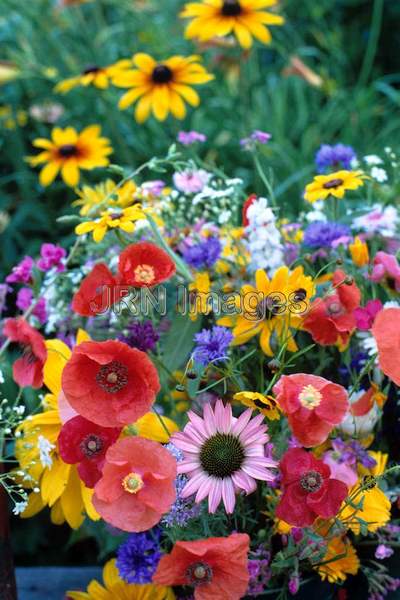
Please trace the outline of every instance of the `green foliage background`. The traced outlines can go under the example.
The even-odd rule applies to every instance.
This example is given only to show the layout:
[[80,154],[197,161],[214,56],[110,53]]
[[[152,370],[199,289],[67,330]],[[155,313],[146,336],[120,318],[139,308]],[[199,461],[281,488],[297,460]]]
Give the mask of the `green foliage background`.
[[[72,125],[78,129],[95,122],[101,124],[105,134],[111,138],[114,149],[113,162],[133,167],[155,154],[162,155],[181,129],[194,129],[207,133],[208,141],[202,150],[204,159],[220,164],[228,174],[244,177],[250,191],[262,191],[248,153],[239,151],[238,141],[256,127],[271,132],[273,137],[265,152],[265,164],[273,169],[279,200],[285,216],[295,214],[303,187],[313,171],[313,156],[320,144],[338,141],[354,145],[360,153],[378,152],[400,138],[400,65],[398,51],[400,44],[400,3],[387,0],[283,0],[280,7],[287,20],[283,28],[273,28],[273,44],[269,47],[257,46],[249,55],[238,49],[213,48],[200,50],[207,68],[216,75],[215,81],[199,89],[203,101],[198,109],[190,109],[183,124],[170,118],[164,125],[152,119],[142,126],[135,123],[131,109],[120,112],[116,106],[121,91],[113,88],[102,92],[94,88],[79,88],[64,96],[54,94],[53,87],[58,80],[78,74],[89,64],[107,64],[138,51],[146,51],[159,58],[178,53],[186,54],[200,52],[194,44],[184,39],[184,23],[177,16],[184,0],[96,0],[63,9],[52,0],[2,0],[0,4],[0,59],[15,62],[21,70],[19,80],[1,86],[1,105],[11,106],[13,112],[55,102],[63,106],[64,112],[57,125]],[[67,211],[75,193],[59,182],[44,190],[38,183],[37,173],[26,164],[24,157],[32,152],[31,141],[38,136],[48,137],[52,127],[29,116],[26,126],[9,130],[1,120],[0,199],[0,278],[4,276],[21,255],[37,252],[42,241],[63,240],[70,232],[55,223],[55,218]],[[292,55],[297,55],[323,79],[323,85],[317,89],[298,77],[281,75]],[[104,171],[87,173],[82,181],[93,183],[105,176]]]

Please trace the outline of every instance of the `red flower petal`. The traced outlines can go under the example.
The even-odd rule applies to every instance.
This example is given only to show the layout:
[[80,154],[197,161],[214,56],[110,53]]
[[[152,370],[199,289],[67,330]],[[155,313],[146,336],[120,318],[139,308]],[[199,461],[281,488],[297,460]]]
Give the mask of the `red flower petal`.
[[396,385],[400,386],[400,308],[387,308],[378,313],[372,328],[372,333],[376,340],[378,348],[379,362],[381,368],[384,374],[388,376]]
[[325,482],[321,489],[316,492],[308,494],[306,501],[309,508],[323,518],[329,518],[335,516],[338,512],[343,501],[346,497],[348,493],[348,489],[344,482],[334,479],[330,479]]
[[129,290],[118,285],[116,280],[109,269],[104,263],[96,264],[93,269],[83,280],[78,291],[73,297],[72,308],[75,312],[83,316],[91,316],[106,312],[116,302],[120,300],[129,293]]
[[175,264],[170,257],[165,251],[154,244],[149,242],[141,242],[128,246],[120,255],[118,269],[122,283],[136,287],[152,287],[172,277],[176,270]]

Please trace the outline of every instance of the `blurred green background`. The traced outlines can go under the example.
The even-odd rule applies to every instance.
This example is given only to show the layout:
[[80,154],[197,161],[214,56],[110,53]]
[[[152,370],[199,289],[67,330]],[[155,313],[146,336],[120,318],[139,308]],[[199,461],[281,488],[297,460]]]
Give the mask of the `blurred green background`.
[[[17,80],[1,85],[0,118],[1,135],[0,184],[0,281],[22,255],[36,253],[43,241],[63,241],[71,230],[55,223],[56,217],[70,211],[69,204],[76,194],[59,181],[46,190],[39,186],[37,173],[26,164],[24,157],[32,153],[31,141],[38,136],[48,137],[57,115],[57,126],[71,125],[78,129],[92,123],[99,123],[114,146],[113,162],[133,167],[155,154],[162,155],[180,130],[197,129],[209,137],[201,151],[204,159],[220,164],[229,175],[243,176],[250,191],[261,191],[249,154],[239,149],[239,140],[256,128],[273,133],[272,141],[265,149],[265,164],[273,168],[277,193],[285,216],[289,217],[299,202],[302,189],[313,171],[313,156],[320,144],[338,141],[353,145],[359,153],[377,153],[400,137],[400,65],[398,49],[400,45],[400,2],[386,0],[283,0],[279,9],[286,16],[286,25],[272,29],[273,43],[270,47],[257,46],[249,54],[237,48],[198,48],[183,37],[185,23],[176,17],[184,1],[138,0],[95,0],[64,7],[55,0],[1,0],[0,5],[0,61],[10,61],[21,71]],[[122,112],[116,107],[121,90],[112,88],[103,92],[95,88],[79,88],[64,96],[53,93],[54,85],[61,79],[78,74],[89,64],[106,65],[138,51],[147,51],[158,59],[175,54],[201,53],[208,69],[216,75],[215,81],[199,88],[202,102],[199,108],[189,110],[186,120],[181,123],[170,118],[162,125],[152,118],[143,125],[135,124],[132,108]],[[287,74],[292,56],[298,56],[321,80],[315,86],[299,75]],[[96,169],[85,176],[84,182],[97,182],[106,174]]]

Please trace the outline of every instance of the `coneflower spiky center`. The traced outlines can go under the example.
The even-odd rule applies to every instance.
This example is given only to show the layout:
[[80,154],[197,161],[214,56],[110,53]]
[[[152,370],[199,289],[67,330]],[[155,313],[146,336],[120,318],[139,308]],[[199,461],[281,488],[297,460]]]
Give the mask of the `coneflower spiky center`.
[[245,456],[244,450],[239,438],[232,434],[220,433],[216,433],[207,440],[200,449],[200,462],[205,472],[210,475],[215,477],[222,478],[228,477],[240,469],[243,463]]

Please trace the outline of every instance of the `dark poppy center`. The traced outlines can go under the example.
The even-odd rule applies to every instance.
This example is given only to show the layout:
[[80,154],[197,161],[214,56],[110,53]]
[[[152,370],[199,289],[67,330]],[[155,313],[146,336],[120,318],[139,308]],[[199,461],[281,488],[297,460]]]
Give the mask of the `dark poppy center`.
[[118,392],[126,386],[128,382],[128,368],[117,361],[113,361],[108,364],[101,367],[96,376],[96,381],[102,389],[103,389],[107,392],[112,393]]
[[336,316],[341,315],[343,311],[342,306],[339,301],[332,301],[328,306],[327,311],[330,316]]
[[58,148],[58,152],[61,157],[66,158],[72,157],[77,155],[78,151],[76,145],[72,144],[66,144],[64,145],[63,145]]
[[102,450],[104,445],[102,439],[98,436],[94,434],[90,434],[81,441],[80,447],[83,453],[86,457],[90,458],[98,454]]
[[231,434],[217,433],[207,440],[203,445],[200,452],[200,462],[204,470],[210,475],[220,478],[228,477],[240,469],[245,457],[243,448],[239,438]]
[[241,14],[242,12],[242,8],[239,1],[237,0],[225,0],[223,3],[222,9],[221,11],[224,16],[237,16]]
[[300,484],[303,489],[311,493],[317,491],[321,488],[323,481],[322,475],[318,472],[312,470],[303,474],[300,480]]
[[209,583],[212,579],[213,574],[212,569],[207,563],[203,562],[197,562],[190,565],[187,569],[185,575],[186,575],[186,579],[189,585],[195,586],[206,583]]
[[153,82],[161,84],[167,83],[171,81],[173,77],[173,72],[168,66],[161,64],[155,67],[152,74],[152,78]]
[[85,75],[99,72],[101,69],[99,66],[95,65],[89,65],[82,71],[82,75]]
[[307,292],[306,291],[304,288],[300,288],[294,292],[294,298],[295,302],[300,302],[305,300],[307,296]]
[[323,184],[323,188],[328,189],[333,189],[339,187],[344,183],[343,179],[337,178],[335,178]]

